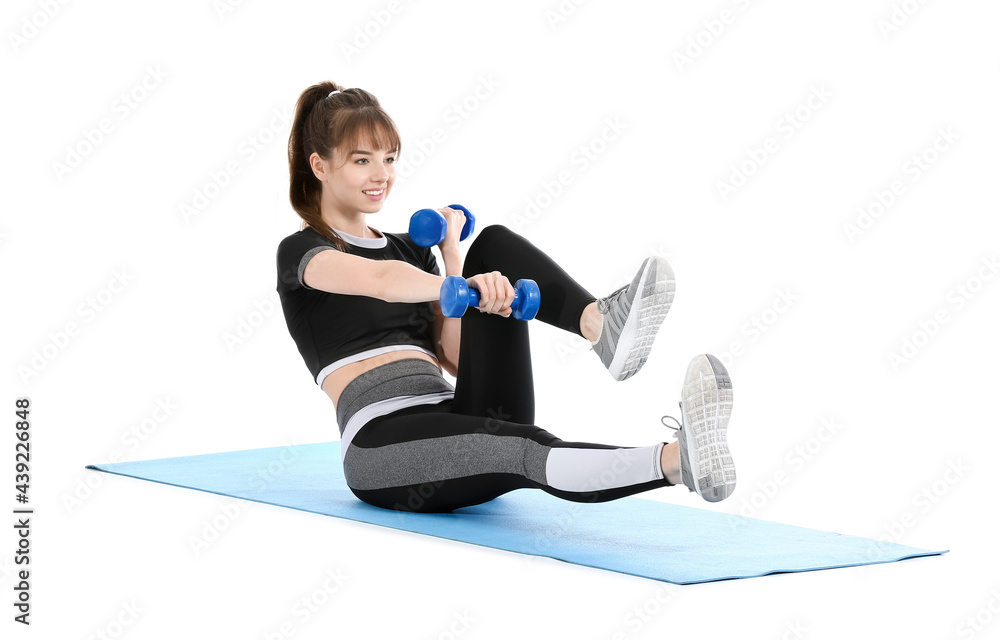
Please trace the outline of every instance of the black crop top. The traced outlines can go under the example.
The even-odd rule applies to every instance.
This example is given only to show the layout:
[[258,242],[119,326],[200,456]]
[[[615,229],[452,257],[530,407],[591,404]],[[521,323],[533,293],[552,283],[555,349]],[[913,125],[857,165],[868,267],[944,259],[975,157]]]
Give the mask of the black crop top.
[[[302,279],[306,265],[313,256],[324,250],[338,250],[333,243],[309,226],[282,239],[277,250],[277,290],[288,330],[316,383],[320,385],[327,374],[345,364],[381,353],[402,349],[417,349],[436,356],[433,340],[434,309],[431,302],[413,303],[389,303],[373,297],[330,293],[307,286]],[[420,247],[413,242],[407,233],[397,234],[380,231],[382,238],[361,238],[337,231],[350,245],[350,253],[369,259],[404,261],[435,275],[441,275],[437,261],[430,248]]]

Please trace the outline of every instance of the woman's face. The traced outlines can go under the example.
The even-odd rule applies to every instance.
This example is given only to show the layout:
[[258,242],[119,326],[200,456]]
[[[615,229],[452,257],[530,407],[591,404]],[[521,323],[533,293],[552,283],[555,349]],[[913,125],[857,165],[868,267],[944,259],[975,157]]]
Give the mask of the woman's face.
[[371,143],[364,143],[357,148],[351,149],[335,149],[332,165],[334,168],[325,181],[335,207],[345,212],[362,212],[369,213],[379,211],[388,195],[395,180],[395,150],[375,149]]

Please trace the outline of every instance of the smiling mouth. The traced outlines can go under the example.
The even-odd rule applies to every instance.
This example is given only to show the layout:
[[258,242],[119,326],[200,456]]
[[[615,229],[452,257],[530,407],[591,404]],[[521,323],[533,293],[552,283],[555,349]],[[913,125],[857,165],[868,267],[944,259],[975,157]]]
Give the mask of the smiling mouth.
[[383,194],[385,190],[383,187],[382,189],[373,191],[371,190],[363,191],[366,195],[375,196]]

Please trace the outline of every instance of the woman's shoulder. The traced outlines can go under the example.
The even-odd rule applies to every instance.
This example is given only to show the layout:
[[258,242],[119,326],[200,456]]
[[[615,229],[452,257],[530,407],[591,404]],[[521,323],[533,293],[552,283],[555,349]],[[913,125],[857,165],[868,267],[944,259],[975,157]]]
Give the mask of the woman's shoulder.
[[334,246],[332,241],[310,227],[306,227],[286,236],[279,242],[279,247],[283,246],[309,244],[327,244]]
[[278,244],[276,251],[276,258],[280,269],[300,265],[304,256],[311,255],[318,250],[332,249],[337,250],[337,246],[323,235],[310,228],[306,228],[285,236]]
[[398,245],[404,245],[418,251],[422,251],[426,248],[417,245],[408,232],[390,232],[382,230],[379,230],[379,232]]
[[[279,242],[279,250],[320,246],[329,246],[337,249],[336,243],[311,227],[306,226],[302,229],[286,236]],[[357,249],[363,252],[367,250],[383,251],[387,248],[392,252],[404,255],[411,254],[419,255],[423,252],[429,251],[429,248],[418,246],[408,232],[400,233],[378,229],[377,232],[387,240],[386,246],[380,249],[374,249],[370,247],[358,247]]]

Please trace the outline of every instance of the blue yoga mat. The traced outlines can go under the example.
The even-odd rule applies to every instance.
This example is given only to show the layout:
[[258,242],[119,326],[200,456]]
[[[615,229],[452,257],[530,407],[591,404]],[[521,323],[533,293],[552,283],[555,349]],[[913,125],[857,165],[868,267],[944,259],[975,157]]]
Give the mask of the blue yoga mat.
[[675,505],[631,496],[604,503],[567,502],[536,489],[518,489],[481,505],[460,509],[448,514],[421,514],[378,508],[362,502],[351,493],[343,477],[339,441],[140,461],[89,465],[91,469],[404,530],[521,553],[544,556],[587,566],[680,584],[879,563],[943,553],[886,542]]

